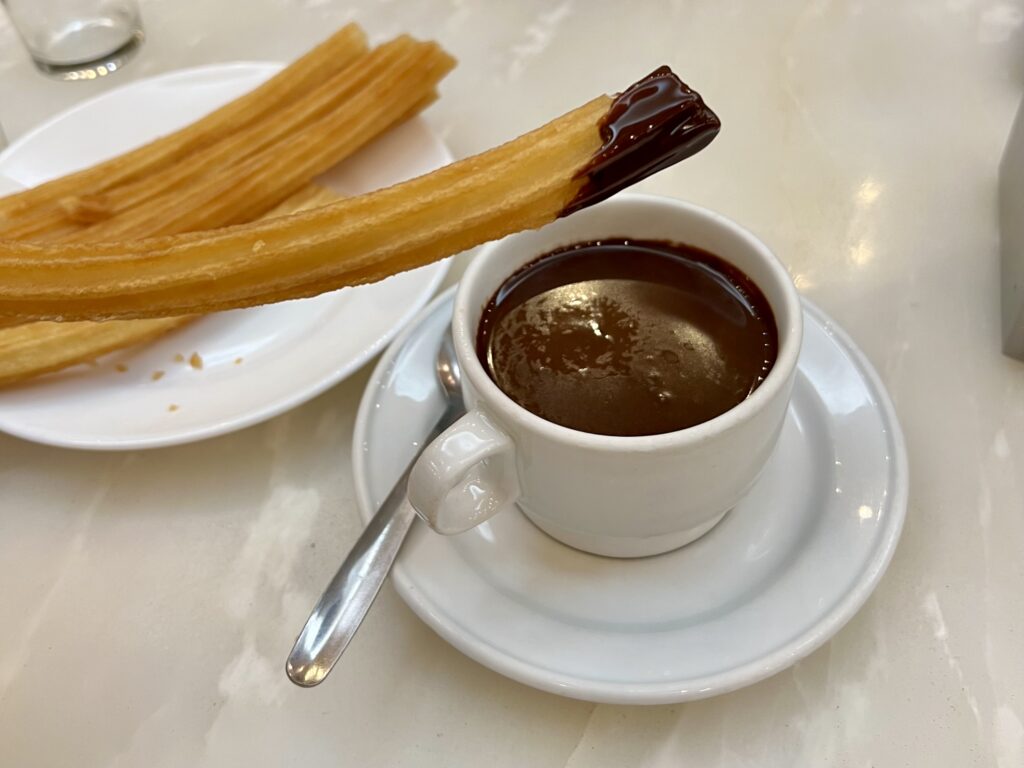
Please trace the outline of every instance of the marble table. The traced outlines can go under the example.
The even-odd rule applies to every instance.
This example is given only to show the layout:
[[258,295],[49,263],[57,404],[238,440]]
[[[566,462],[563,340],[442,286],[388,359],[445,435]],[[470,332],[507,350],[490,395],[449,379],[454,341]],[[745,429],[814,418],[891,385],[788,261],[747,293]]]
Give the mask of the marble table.
[[101,82],[60,83],[36,74],[5,17],[0,16],[0,122],[10,139],[83,98],[125,81],[215,60],[288,60],[350,18],[382,38],[404,30],[441,40],[462,62],[427,117],[460,157],[488,147],[666,61],[701,87],[726,125],[712,150],[643,184],[645,190],[694,200],[746,223],[780,254],[801,290],[844,325],[875,364],[893,397],[907,437],[912,477],[908,520],[890,571],[864,609],[831,642],[789,670],[743,691],[686,705],[628,708],[567,700],[513,683],[462,656],[424,626],[388,587],[329,683],[311,691],[292,687],[282,672],[283,659],[313,602],[359,531],[349,463],[351,428],[367,370],[292,413],[234,435],[178,448],[112,455],[58,450],[0,436],[0,761],[5,766],[593,766],[1024,766],[1024,365],[1000,355],[996,174],[1002,147],[1024,86],[1024,3],[999,0],[868,2],[699,0],[632,3],[318,0],[150,0],[142,5],[149,37],[136,61]]

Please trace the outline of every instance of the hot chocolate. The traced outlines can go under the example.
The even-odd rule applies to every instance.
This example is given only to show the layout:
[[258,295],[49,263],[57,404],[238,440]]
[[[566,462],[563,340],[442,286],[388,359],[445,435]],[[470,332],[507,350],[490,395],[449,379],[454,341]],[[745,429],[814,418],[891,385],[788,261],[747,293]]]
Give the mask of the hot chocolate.
[[746,275],[717,256],[689,245],[649,240],[608,239],[560,248],[537,259],[508,278],[485,308],[478,331],[477,350],[481,362],[497,385],[518,404],[547,420],[576,430],[607,435],[632,436],[666,433],[697,425],[724,413],[749,396],[768,374],[776,358],[778,339],[773,313],[764,295]]

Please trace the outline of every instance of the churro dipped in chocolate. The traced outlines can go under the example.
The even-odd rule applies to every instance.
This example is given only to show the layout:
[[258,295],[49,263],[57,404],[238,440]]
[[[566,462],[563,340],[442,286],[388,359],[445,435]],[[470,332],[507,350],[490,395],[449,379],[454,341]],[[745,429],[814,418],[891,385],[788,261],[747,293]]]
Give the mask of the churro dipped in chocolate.
[[615,97],[602,96],[540,128],[499,147],[398,185],[290,216],[220,229],[140,240],[82,245],[0,242],[0,316],[32,320],[95,320],[156,317],[222,310],[310,296],[338,288],[371,282],[423,265],[521,230],[535,228],[600,200],[706,147],[721,127],[715,114],[669,68],[661,68]]

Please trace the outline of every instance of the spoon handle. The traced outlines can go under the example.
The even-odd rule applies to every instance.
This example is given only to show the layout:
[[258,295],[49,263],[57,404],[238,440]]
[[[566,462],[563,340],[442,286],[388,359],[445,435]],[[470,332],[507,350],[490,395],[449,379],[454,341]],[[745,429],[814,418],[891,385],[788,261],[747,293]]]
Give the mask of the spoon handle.
[[425,440],[421,441],[419,449],[385,500],[364,530],[322,595],[297,639],[286,663],[286,672],[291,681],[302,687],[312,687],[323,681],[347,647],[377,595],[395,560],[416,514],[406,497],[408,479],[413,465],[423,449],[461,415],[462,408],[449,406]]

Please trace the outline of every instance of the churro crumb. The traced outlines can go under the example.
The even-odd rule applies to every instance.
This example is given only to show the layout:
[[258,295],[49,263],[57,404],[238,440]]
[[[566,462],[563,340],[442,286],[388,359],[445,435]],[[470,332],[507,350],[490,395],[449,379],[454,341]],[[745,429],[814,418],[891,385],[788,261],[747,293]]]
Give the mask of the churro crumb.
[[166,373],[162,370],[157,370],[153,372],[151,377],[153,381],[157,381],[161,379]]
[[266,244],[264,240],[261,239],[254,242],[252,248],[252,253],[257,253],[264,248]]
[[193,369],[200,370],[203,368],[203,360],[201,356],[196,352],[194,352],[189,359],[189,363]]
[[178,410],[179,410],[179,406],[176,404],[171,404],[167,407],[169,412],[174,412]]
[[183,354],[179,353],[175,355],[173,359],[175,363],[182,363],[185,359]]
[[129,370],[127,366],[121,363],[115,364],[115,370],[119,373],[124,373]]
[[234,360],[234,365],[240,365],[243,361],[243,357],[239,357]]

